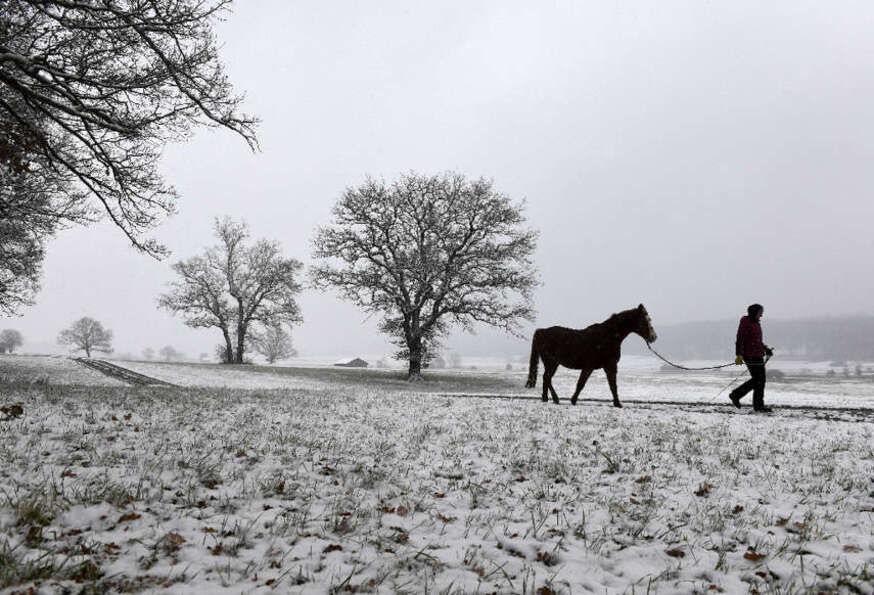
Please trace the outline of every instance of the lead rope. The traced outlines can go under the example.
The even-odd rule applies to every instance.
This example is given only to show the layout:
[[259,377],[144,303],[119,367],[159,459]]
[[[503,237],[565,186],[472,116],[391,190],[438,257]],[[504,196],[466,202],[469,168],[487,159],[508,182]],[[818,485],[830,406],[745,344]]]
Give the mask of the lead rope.
[[[655,350],[651,346],[649,342],[646,342],[647,348],[660,359],[669,365],[679,369],[691,371],[712,370],[725,368],[736,364],[733,362],[721,365],[706,367],[699,367],[695,368],[682,366],[668,360],[662,356]],[[742,370],[726,385],[713,397],[708,401],[711,402],[717,398],[727,389],[735,383],[745,371]],[[763,363],[746,363],[747,366],[756,365],[760,365],[764,366],[769,360],[770,356],[767,355]]]
[[734,361],[727,364],[705,367],[686,367],[669,361],[652,348],[650,343],[648,341],[646,344],[649,350],[653,352],[657,357],[671,366],[680,369],[690,371],[710,370],[719,369],[735,365]]
[[711,398],[710,398],[708,402],[712,402],[716,400],[724,391],[730,387],[744,374],[745,370],[742,370],[726,385],[715,395]]
[[[649,350],[653,352],[657,357],[671,366],[680,369],[690,371],[712,370],[724,368],[736,365],[734,361],[726,364],[706,367],[685,367],[668,360],[651,347],[651,345],[648,341],[646,344]],[[749,366],[765,365],[770,358],[768,355],[763,363],[755,363],[743,362]]]

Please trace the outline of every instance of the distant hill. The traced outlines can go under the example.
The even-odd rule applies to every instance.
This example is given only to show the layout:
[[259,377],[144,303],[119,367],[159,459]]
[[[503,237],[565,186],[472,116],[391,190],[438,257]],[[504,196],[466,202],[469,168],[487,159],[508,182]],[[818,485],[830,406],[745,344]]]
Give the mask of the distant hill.
[[[764,341],[776,349],[781,357],[790,356],[813,361],[874,361],[874,316],[858,315],[785,320],[773,319],[763,319]],[[734,343],[738,320],[705,321],[684,323],[657,328],[659,339],[653,346],[665,356],[686,359],[730,359],[734,354]],[[644,353],[646,349],[644,344],[638,341],[630,341],[626,351],[630,353]]]
[[[859,315],[795,319],[763,319],[763,327],[766,343],[775,347],[781,358],[791,357],[813,361],[851,361],[874,362],[874,316]],[[672,360],[706,359],[727,360],[733,358],[738,319],[689,322],[663,326],[655,325],[660,338],[653,347]],[[526,329],[528,336],[519,339],[494,330],[484,330],[473,336],[456,332],[447,343],[444,352],[455,352],[464,357],[502,357],[511,362],[527,362],[530,346],[530,330]],[[639,337],[632,335],[623,344],[623,353],[642,355],[648,353],[645,344]]]

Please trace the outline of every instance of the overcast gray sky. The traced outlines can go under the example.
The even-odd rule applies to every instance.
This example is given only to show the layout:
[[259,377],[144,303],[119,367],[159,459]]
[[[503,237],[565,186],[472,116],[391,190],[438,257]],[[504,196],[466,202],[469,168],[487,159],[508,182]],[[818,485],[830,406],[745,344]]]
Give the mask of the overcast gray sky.
[[[261,153],[251,154],[241,139],[226,131],[205,131],[165,152],[164,173],[182,194],[178,213],[155,234],[174,251],[168,262],[157,262],[132,250],[121,233],[107,224],[65,231],[50,244],[39,301],[20,318],[0,321],[0,326],[20,328],[30,346],[51,346],[59,330],[81,315],[95,316],[115,331],[117,352],[171,344],[193,356],[211,350],[220,338],[216,331],[195,331],[156,307],[156,297],[171,279],[170,262],[191,256],[213,242],[211,226],[215,215],[246,219],[255,236],[280,240],[288,254],[308,263],[313,228],[328,222],[331,207],[345,187],[361,183],[367,174],[389,180],[409,170],[431,174],[451,170],[494,179],[497,190],[526,201],[529,223],[541,233],[537,254],[543,285],[536,293],[537,325],[583,326],[643,301],[657,326],[688,320],[737,317],[752,300],[765,304],[767,316],[784,318],[874,312],[874,233],[874,35],[874,2],[854,2],[467,2],[300,2],[263,0],[240,2],[218,30],[230,79],[247,97],[246,110],[261,116]],[[372,320],[332,296],[307,290],[300,297],[305,322],[294,331],[302,355],[349,355],[390,351]],[[449,346],[481,345],[494,335],[486,332],[473,342],[453,336]]]

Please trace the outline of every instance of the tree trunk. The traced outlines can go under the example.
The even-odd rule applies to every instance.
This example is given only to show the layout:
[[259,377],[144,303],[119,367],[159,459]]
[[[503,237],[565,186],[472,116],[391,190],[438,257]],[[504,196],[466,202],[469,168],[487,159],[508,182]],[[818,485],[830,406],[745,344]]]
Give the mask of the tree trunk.
[[237,348],[235,356],[235,362],[239,364],[243,364],[245,336],[248,322],[244,318],[244,308],[243,303],[240,297],[237,297],[238,308],[237,317]]
[[226,328],[222,328],[222,330],[226,345],[226,350],[224,359],[223,363],[229,364],[234,362],[234,353],[232,341],[229,333]]
[[422,360],[423,352],[421,339],[412,339],[409,344],[409,357],[408,382],[416,382],[424,380],[421,372],[422,368]]
[[90,359],[91,357],[91,351],[89,346],[85,346],[84,348],[86,353],[86,357]]
[[238,327],[237,346],[235,357],[235,362],[239,364],[244,364],[244,359],[245,329],[244,327]]

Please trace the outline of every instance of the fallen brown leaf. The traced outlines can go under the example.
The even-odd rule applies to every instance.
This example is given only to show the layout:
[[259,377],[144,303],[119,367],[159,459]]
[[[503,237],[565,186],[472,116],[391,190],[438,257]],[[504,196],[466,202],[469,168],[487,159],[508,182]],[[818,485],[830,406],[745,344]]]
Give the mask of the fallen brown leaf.
[[139,519],[142,515],[134,512],[130,512],[122,515],[118,520],[117,523],[127,522]]
[[851,552],[853,553],[862,551],[860,547],[855,545],[844,545],[843,547],[843,551],[846,552]]

